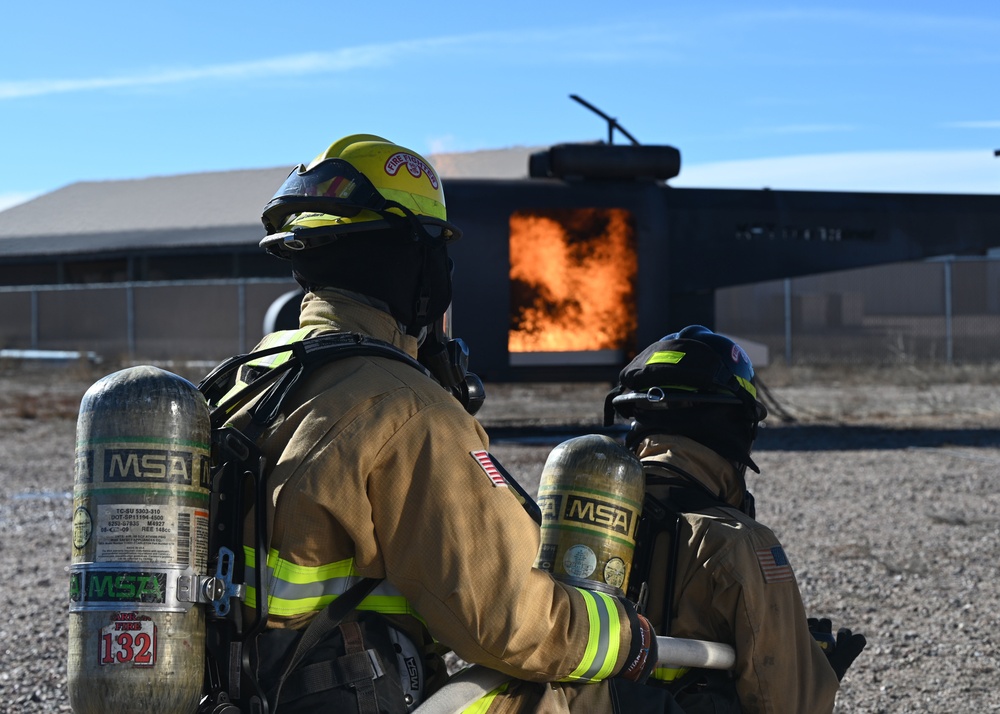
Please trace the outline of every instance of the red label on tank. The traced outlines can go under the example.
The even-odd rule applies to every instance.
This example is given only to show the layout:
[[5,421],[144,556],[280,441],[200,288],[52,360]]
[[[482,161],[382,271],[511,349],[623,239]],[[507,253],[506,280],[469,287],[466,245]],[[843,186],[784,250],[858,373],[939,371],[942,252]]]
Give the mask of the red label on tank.
[[139,667],[150,667],[156,665],[157,639],[157,627],[150,617],[132,612],[117,612],[110,624],[102,628],[100,635],[98,661],[101,666],[123,664]]

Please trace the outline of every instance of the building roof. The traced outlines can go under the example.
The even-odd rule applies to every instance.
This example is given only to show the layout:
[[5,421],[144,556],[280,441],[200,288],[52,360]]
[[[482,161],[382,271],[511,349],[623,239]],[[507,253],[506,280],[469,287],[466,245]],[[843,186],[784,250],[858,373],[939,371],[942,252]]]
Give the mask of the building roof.
[[[123,180],[77,182],[0,212],[0,258],[98,252],[116,250],[253,245],[263,234],[259,212],[287,175],[291,167],[197,173]],[[428,157],[444,179],[453,178],[527,178],[528,156],[538,148],[517,147],[508,149],[458,153],[433,154]]]

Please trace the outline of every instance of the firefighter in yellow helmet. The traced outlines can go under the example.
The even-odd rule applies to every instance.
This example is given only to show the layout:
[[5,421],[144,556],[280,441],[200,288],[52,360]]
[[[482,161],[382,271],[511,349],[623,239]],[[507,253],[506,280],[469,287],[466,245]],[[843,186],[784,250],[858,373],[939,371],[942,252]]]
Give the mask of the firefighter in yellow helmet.
[[732,644],[737,656],[733,672],[658,668],[649,682],[669,689],[687,714],[738,712],[746,714],[805,712],[816,714],[832,712],[839,681],[866,643],[864,636],[843,628],[834,639],[829,620],[808,620],[790,562],[774,533],[755,519],[754,504],[743,477],[747,468],[759,471],[750,455],[759,425],[768,412],[757,398],[755,373],[746,352],[733,341],[702,326],[693,324],[650,345],[622,370],[618,384],[607,396],[604,421],[611,424],[615,414],[632,422],[626,443],[642,461],[646,477],[645,527],[628,592],[637,592],[645,583],[646,611],[658,634]]
[[[472,415],[483,389],[469,381],[462,350],[449,347],[440,324],[451,301],[451,264],[447,248],[461,233],[447,218],[443,188],[435,169],[419,154],[374,135],[354,135],[338,140],[308,165],[295,169],[263,210],[264,249],[289,261],[295,278],[307,292],[301,304],[299,329],[267,335],[261,346],[285,344],[319,334],[348,332],[377,339],[437,367],[426,373],[404,362],[379,356],[356,356],[323,365],[286,397],[279,417],[258,440],[267,464],[268,622],[253,649],[259,683],[283,714],[311,711],[403,712],[411,710],[443,683],[443,654],[452,649],[464,660],[498,670],[512,678],[477,711],[561,710],[572,700],[595,711],[610,710],[605,679],[645,680],[655,663],[655,641],[648,623],[627,600],[572,587],[533,567],[540,533],[489,451],[488,437]],[[304,628],[328,607],[332,608],[361,578],[378,578],[378,584],[290,673],[284,670]],[[556,682],[605,683],[572,691],[533,683]],[[253,607],[257,591],[250,587],[245,601]]]

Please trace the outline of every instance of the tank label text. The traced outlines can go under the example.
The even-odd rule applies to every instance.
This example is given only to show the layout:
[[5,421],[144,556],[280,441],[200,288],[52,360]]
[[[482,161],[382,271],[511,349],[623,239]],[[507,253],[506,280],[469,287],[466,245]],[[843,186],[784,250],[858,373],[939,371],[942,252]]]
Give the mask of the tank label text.
[[617,504],[606,502],[598,499],[572,494],[568,494],[564,518],[568,521],[573,521],[589,525],[595,526],[631,537],[633,533],[634,515],[632,511]]
[[128,603],[161,604],[166,603],[167,587],[167,573],[162,571],[152,572],[117,571],[73,571],[70,580],[70,601],[76,603]]
[[536,500],[542,515],[543,521],[556,520],[559,518],[562,504],[562,496],[556,493],[555,495],[541,496]]
[[205,572],[207,560],[208,509],[151,504],[108,504],[98,506],[95,539],[95,560],[102,562],[167,562],[185,566],[193,565],[198,572]]
[[104,482],[159,483],[179,484],[205,488],[209,487],[208,457],[196,454],[190,451],[159,449],[133,448],[109,448],[104,451]]

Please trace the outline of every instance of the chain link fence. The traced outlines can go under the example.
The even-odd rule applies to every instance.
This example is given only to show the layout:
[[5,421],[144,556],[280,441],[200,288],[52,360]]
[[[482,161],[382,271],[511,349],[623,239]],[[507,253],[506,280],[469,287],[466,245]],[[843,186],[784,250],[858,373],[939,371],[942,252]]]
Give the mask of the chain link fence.
[[916,263],[902,263],[728,288],[716,292],[717,330],[762,344],[768,348],[770,361],[798,365],[856,364],[873,365],[932,363],[959,364],[991,363],[1000,360],[1000,259],[989,257],[952,257]]
[[[766,346],[770,361],[792,365],[933,363],[968,364],[1000,362],[1000,258],[951,258],[896,264],[726,288],[716,292],[716,330]],[[112,361],[217,361],[248,350],[260,340],[267,311],[278,298],[299,288],[290,278],[247,278],[239,279],[0,287],[0,357],[25,350],[74,351]]]
[[126,362],[138,359],[158,361],[217,361],[251,349],[263,335],[264,320],[271,305],[281,296],[299,288],[291,279],[248,279],[238,279],[0,287],[0,356],[14,356],[23,351],[76,352],[114,362]]

